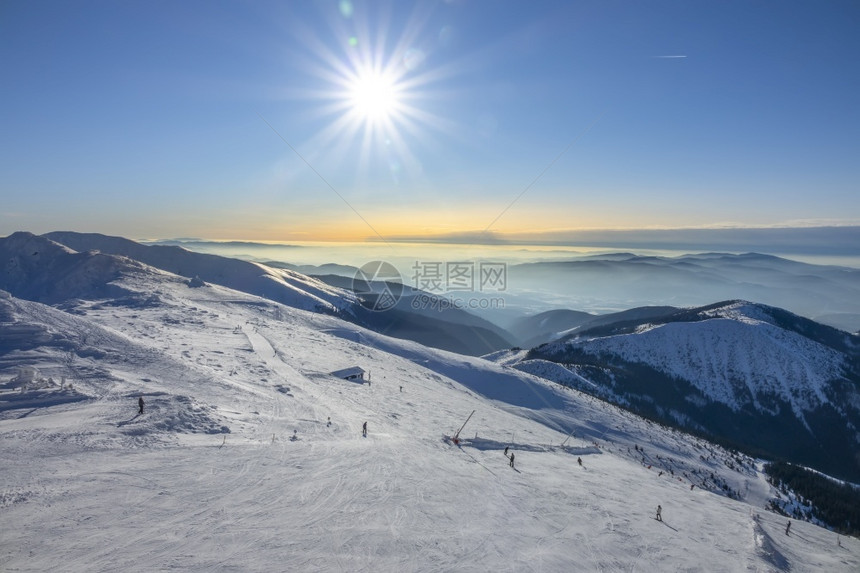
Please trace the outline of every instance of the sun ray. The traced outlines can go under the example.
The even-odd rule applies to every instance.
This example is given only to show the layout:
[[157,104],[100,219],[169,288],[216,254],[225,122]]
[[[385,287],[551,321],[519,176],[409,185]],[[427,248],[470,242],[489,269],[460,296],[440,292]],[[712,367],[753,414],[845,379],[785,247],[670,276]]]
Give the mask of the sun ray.
[[301,50],[289,54],[290,61],[316,80],[303,90],[292,89],[289,96],[314,102],[304,119],[320,126],[301,147],[325,164],[337,166],[341,180],[350,182],[355,193],[388,194],[402,182],[423,180],[428,176],[424,171],[419,147],[437,153],[445,151],[445,137],[470,138],[463,126],[434,112],[440,102],[451,101],[461,94],[443,88],[446,79],[456,74],[457,67],[446,64],[430,66],[428,35],[426,28],[432,10],[415,8],[404,26],[398,22],[395,29],[392,15],[383,8],[373,10],[364,6],[345,15],[338,11],[329,13],[332,36],[316,34],[300,29],[292,30],[303,41]]

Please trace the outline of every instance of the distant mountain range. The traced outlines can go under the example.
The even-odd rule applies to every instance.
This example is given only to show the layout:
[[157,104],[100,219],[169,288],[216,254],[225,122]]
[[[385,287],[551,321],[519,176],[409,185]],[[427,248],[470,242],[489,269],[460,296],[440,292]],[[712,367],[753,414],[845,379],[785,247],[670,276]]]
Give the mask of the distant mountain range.
[[625,317],[585,324],[560,339],[523,352],[493,355],[495,360],[599,396],[664,423],[701,433],[730,445],[742,445],[745,449],[809,466],[858,482],[860,477],[860,337],[815,322],[778,308],[741,301],[729,301],[696,308],[660,310],[647,318],[630,313]]
[[566,308],[587,309],[597,306],[622,309],[643,306],[699,306],[719,300],[750,300],[782,308],[851,332],[860,330],[860,269],[810,264],[757,253],[740,254],[710,253],[671,257],[639,256],[627,253],[617,253],[566,261],[529,263],[509,266],[507,280],[512,289],[529,292],[536,296],[542,293],[564,303]]
[[[474,312],[510,331],[510,336],[519,346],[530,346],[532,336],[540,336],[539,328],[533,332],[534,323],[517,323],[523,317],[547,310],[566,309],[602,314],[644,306],[665,306],[680,307],[699,306],[719,300],[750,300],[782,308],[825,324],[852,332],[860,331],[860,269],[807,263],[759,253],[734,254],[722,253],[690,254],[676,257],[648,256],[619,252],[573,258],[561,261],[543,261],[507,265],[507,290],[499,294],[505,298],[507,309],[503,312],[477,308]],[[289,269],[314,276],[327,275],[354,276],[357,268],[333,264],[319,266],[266,262],[270,266]]]

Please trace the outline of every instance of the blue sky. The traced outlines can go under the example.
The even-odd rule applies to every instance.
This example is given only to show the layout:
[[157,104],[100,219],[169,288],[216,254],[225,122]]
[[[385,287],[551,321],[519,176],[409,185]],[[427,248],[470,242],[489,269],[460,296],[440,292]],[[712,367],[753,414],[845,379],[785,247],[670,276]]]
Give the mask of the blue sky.
[[289,2],[5,2],[0,9],[0,53],[4,81],[0,96],[0,232],[68,230],[100,232],[138,238],[193,236],[210,239],[343,240],[479,236],[484,230],[514,240],[592,229],[860,225],[860,5],[856,2],[517,2],[464,0],[390,3],[325,1]]

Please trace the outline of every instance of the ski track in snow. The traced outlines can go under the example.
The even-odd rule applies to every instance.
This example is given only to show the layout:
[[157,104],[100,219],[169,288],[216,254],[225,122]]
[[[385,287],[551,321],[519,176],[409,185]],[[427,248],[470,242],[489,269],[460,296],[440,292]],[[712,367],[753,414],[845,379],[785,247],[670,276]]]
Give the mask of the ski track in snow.
[[[27,414],[5,409],[0,417],[0,507],[4,513],[0,539],[0,568],[4,571],[608,571],[860,571],[860,540],[844,538],[839,548],[834,534],[810,523],[793,522],[791,536],[782,534],[786,519],[761,509],[771,489],[754,466],[727,469],[724,450],[645,421],[595,399],[510,368],[385,337],[339,321],[215,287],[197,288],[156,281],[124,287],[159,294],[159,305],[136,307],[81,303],[81,318],[16,300],[18,318],[60,331],[87,332],[88,343],[108,353],[105,358],[79,357],[64,365],[62,350],[15,351],[5,356],[0,382],[8,381],[11,362],[28,363],[57,378],[63,371],[86,400],[40,407]],[[371,385],[336,379],[326,373],[357,364],[372,372]],[[744,502],[720,495],[707,476],[713,472],[745,497]],[[456,431],[473,409],[459,448],[442,440]],[[136,417],[137,394],[146,396],[146,413]],[[516,469],[509,468],[505,445],[516,454]],[[663,505],[663,525],[654,519],[657,503]]]

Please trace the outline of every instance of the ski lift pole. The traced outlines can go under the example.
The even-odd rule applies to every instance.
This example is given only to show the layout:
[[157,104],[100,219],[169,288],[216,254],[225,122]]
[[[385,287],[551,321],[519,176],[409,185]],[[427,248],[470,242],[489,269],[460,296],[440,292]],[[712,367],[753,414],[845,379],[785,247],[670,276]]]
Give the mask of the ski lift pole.
[[575,430],[575,427],[574,430],[571,430],[566,439],[561,443],[561,447],[564,447],[567,442],[573,434]]
[[464,428],[475,412],[475,410],[473,410],[464,423],[460,428],[455,434],[452,439],[452,441],[456,444],[458,443],[459,439],[459,435],[460,433]]

